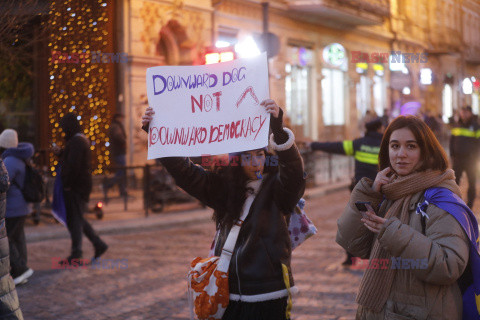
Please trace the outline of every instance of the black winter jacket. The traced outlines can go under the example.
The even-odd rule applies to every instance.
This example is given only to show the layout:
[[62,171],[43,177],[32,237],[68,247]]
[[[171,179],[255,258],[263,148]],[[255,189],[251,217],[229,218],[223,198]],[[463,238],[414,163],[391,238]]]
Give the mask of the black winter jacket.
[[113,121],[110,127],[109,133],[110,147],[112,157],[114,157],[126,154],[126,133],[123,124],[119,121]]
[[91,158],[90,141],[81,132],[81,128],[76,118],[69,112],[60,122],[62,129],[66,134],[66,145],[61,155],[61,166],[62,170],[61,174],[62,178],[63,186],[65,190],[71,190],[80,195],[84,201],[88,201],[92,188]]
[[[275,174],[266,175],[259,191],[241,228],[229,268],[229,287],[230,293],[245,295],[255,295],[273,292],[285,289],[281,264],[285,264],[289,270],[290,283],[293,287],[293,280],[290,267],[291,253],[291,244],[286,221],[304,192],[305,186],[305,177],[302,159],[294,143],[290,148],[284,151],[278,151],[279,171]],[[201,201],[215,210],[225,210],[227,197],[226,193],[228,181],[224,181],[221,175],[207,171],[191,162],[188,158],[177,158],[163,158],[161,162],[175,179],[178,185]],[[220,232],[216,245],[216,254],[219,255],[229,232],[225,227]]]
[[6,195],[9,185],[9,180],[7,171],[1,159],[0,160],[0,319],[11,320],[23,320],[23,316],[21,311],[17,294],[14,283],[9,271],[10,270],[9,245],[5,225]]
[[89,198],[92,188],[91,163],[91,152],[89,142],[85,136],[81,135],[77,135],[68,140],[62,155],[62,180],[64,189],[68,190],[69,189],[81,195],[82,199],[87,202]]
[[451,129],[450,148],[450,154],[453,160],[460,158],[477,159],[479,155],[480,149],[480,126],[478,122],[474,117],[468,122],[464,124],[461,120]]
[[325,142],[327,143],[314,142],[310,145],[312,150],[318,150],[330,153],[341,154],[352,156],[355,158],[355,181],[358,182],[364,177],[375,180],[378,170],[378,156],[383,134],[376,132],[367,132],[364,137],[358,138],[352,141],[348,140],[339,142]]

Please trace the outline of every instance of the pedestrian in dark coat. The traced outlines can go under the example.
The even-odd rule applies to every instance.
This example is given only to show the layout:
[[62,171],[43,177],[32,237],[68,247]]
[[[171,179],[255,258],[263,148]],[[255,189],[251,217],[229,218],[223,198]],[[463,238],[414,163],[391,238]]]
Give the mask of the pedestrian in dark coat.
[[122,197],[127,195],[126,186],[126,173],[124,168],[126,165],[126,141],[127,137],[123,123],[124,116],[120,112],[114,115],[109,131],[109,142],[110,154],[113,161],[113,165],[116,167],[114,177],[105,179],[103,186],[104,197],[107,202],[108,200],[108,190],[117,183],[120,195]]
[[384,128],[381,118],[377,118],[365,124],[366,132],[364,136],[353,140],[347,140],[335,142],[312,142],[307,144],[311,149],[313,151],[323,151],[328,153],[341,154],[355,157],[355,171],[351,190],[364,176],[374,180],[378,171],[378,155],[383,135]]
[[[18,143],[16,131],[14,135],[4,134],[5,130],[0,136],[0,141],[1,155],[9,175],[10,187],[7,193],[6,220],[7,235],[9,240],[11,274],[14,279],[15,285],[24,284],[33,273],[33,270],[27,266],[27,249],[24,228],[25,221],[27,216],[31,211],[30,206],[25,199],[22,193],[24,186],[26,171],[26,162],[29,161],[34,154],[34,148],[32,144],[24,142]],[[3,151],[5,146],[10,147]]]
[[68,113],[60,120],[60,126],[65,134],[66,144],[64,150],[53,150],[60,155],[61,174],[66,208],[67,220],[67,224],[71,237],[72,242],[71,255],[66,259],[69,264],[74,259],[82,259],[82,230],[93,245],[95,249],[94,259],[100,257],[108,248],[107,244],[101,240],[87,220],[84,219],[83,215],[89,200],[91,189],[92,191],[91,159],[90,142],[86,136],[82,134],[83,131],[77,118],[77,115],[73,113]]
[[476,116],[473,115],[471,106],[462,107],[459,113],[460,117],[458,122],[454,124],[451,130],[450,151],[451,158],[453,163],[452,167],[455,172],[456,179],[456,183],[460,185],[460,180],[464,171],[466,172],[468,182],[467,201],[467,205],[472,209],[476,196],[476,187],[477,165],[480,153],[480,125]]
[[[385,128],[381,118],[376,118],[366,123],[365,126],[366,132],[364,136],[353,140],[347,140],[336,142],[312,142],[307,144],[313,152],[317,150],[330,153],[347,155],[355,157],[354,176],[349,190],[353,190],[358,181],[365,177],[374,180],[378,172],[378,155],[380,148],[380,146]],[[347,256],[342,265],[346,267],[353,265],[353,255],[347,251],[346,254]]]
[[8,173],[4,165],[3,160],[0,159],[0,261],[3,261],[0,265],[0,319],[23,320],[23,316],[21,311],[17,294],[13,280],[9,272],[10,265],[9,260],[9,254],[8,241],[6,233],[4,220],[6,207],[6,193],[9,187],[9,180]]
[[[260,149],[242,152],[239,158],[233,158],[230,165],[217,173],[204,170],[201,166],[194,165],[188,158],[171,157],[161,159],[162,163],[172,175],[180,187],[207,205],[214,209],[214,219],[219,230],[219,235],[216,240],[215,253],[220,254],[230,230],[245,209],[250,212],[242,225],[229,268],[229,279],[230,301],[222,320],[249,320],[253,319],[274,320],[289,319],[290,302],[288,294],[296,292],[290,267],[291,253],[291,243],[287,227],[290,215],[304,191],[305,181],[303,162],[294,141],[293,133],[288,129],[283,128],[282,119],[283,113],[273,100],[266,100],[261,103],[271,115],[270,127],[273,132],[270,139],[271,146],[277,152],[278,158],[268,154],[264,149]],[[152,118],[153,110],[148,107],[143,119],[144,129]]]

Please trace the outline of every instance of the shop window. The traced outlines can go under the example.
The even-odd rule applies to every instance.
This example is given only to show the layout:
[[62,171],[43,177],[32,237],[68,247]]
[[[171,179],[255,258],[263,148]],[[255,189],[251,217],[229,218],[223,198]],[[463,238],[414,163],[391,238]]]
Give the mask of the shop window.
[[290,117],[291,125],[302,128],[303,135],[309,136],[310,122],[309,112],[310,100],[310,75],[311,73],[310,68],[308,68],[287,64],[286,69],[288,74],[286,78],[286,105],[287,115]]
[[374,105],[374,109],[378,116],[382,116],[384,114],[384,110],[386,107],[385,88],[384,81],[383,77],[378,76],[374,76],[373,79],[374,83],[373,87]]
[[218,29],[218,33],[217,40],[215,44],[217,48],[227,47],[236,45],[238,42],[238,30],[236,29],[231,28],[223,26],[219,26]]
[[321,82],[322,90],[322,101],[323,103],[322,108],[323,120],[325,125],[345,125],[345,77],[343,71],[336,69],[323,68],[322,71],[323,78]]
[[478,93],[473,93],[472,96],[472,105],[471,105],[473,113],[478,115],[480,111],[479,108],[479,101],[480,97]]
[[286,105],[286,111],[287,115],[290,119],[291,126],[300,134],[307,137],[312,137],[316,124],[312,115],[312,83],[313,61],[313,52],[303,47],[290,46],[288,49],[288,62],[285,68],[286,74],[285,83]]
[[370,87],[368,77],[364,75],[363,75],[361,76],[360,77],[360,81],[357,83],[356,88],[356,98],[358,117],[360,119],[365,115],[367,110],[369,110],[370,102]]
[[448,123],[450,117],[452,116],[453,112],[453,106],[452,89],[450,85],[449,84],[445,84],[442,95],[442,102],[443,106],[442,110],[443,114],[443,118],[444,122]]

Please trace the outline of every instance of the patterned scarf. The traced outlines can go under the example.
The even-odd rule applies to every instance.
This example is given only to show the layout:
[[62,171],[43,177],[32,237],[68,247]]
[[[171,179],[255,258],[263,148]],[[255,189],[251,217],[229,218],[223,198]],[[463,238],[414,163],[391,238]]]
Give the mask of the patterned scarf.
[[[382,192],[388,200],[392,200],[393,204],[387,212],[384,218],[397,217],[404,224],[408,224],[409,220],[409,205],[413,195],[431,187],[443,187],[448,189],[460,196],[460,190],[458,186],[455,182],[455,175],[453,170],[449,169],[444,172],[430,170],[421,172],[416,172],[406,176],[397,178],[394,182],[382,186]],[[365,308],[376,313],[380,312],[389,296],[395,275],[396,270],[391,268],[386,269],[367,269],[361,281],[359,291],[356,302]],[[377,239],[375,238],[370,259],[390,259],[391,255],[382,247]]]

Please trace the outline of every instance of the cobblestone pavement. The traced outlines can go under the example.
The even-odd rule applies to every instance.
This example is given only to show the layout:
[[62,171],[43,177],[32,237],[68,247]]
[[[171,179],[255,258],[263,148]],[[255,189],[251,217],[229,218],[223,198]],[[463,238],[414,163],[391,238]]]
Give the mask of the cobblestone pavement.
[[[163,230],[103,236],[110,248],[104,256],[105,259],[128,259],[128,269],[95,269],[59,270],[52,268],[52,257],[67,257],[70,244],[68,239],[42,241],[28,244],[29,266],[36,271],[27,284],[17,288],[22,310],[26,319],[60,319],[73,320],[78,319],[101,320],[105,319],[118,320],[129,319],[133,320],[160,319],[189,319],[186,292],[186,274],[189,263],[195,256],[206,256],[214,231],[214,225],[210,221],[193,226],[172,228]],[[336,220],[346,204],[349,194],[347,190],[308,200],[306,210],[318,228],[319,233],[295,250],[292,264],[296,284],[300,289],[300,293],[294,297],[293,320],[354,319],[355,309],[354,297],[362,272],[345,270],[339,266],[344,257],[344,252],[334,241],[336,230]],[[89,242],[84,238],[84,256],[91,257],[93,250]]]

